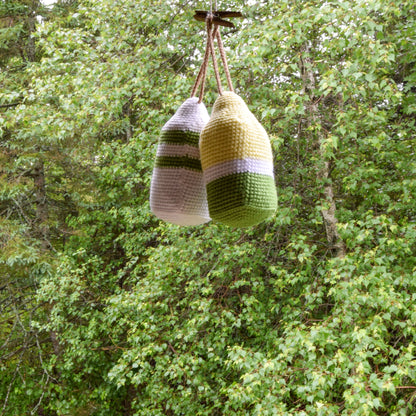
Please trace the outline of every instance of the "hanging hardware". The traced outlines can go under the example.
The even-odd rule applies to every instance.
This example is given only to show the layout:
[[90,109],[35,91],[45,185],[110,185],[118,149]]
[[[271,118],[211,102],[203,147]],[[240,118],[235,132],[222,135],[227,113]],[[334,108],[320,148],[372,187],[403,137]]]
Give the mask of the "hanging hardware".
[[[212,20],[215,25],[219,25],[233,28],[236,26],[231,22],[223,18],[235,18],[233,17],[241,18],[243,17],[242,13],[238,12],[228,11],[212,11]],[[207,18],[211,13],[210,11],[201,11],[197,10],[199,11],[195,11],[195,15],[193,16],[196,20],[205,22]]]

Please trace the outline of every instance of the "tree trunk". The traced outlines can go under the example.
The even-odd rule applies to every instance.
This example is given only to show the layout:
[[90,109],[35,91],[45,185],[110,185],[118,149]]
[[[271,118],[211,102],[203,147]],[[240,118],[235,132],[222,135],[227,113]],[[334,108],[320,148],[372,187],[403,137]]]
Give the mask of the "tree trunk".
[[29,62],[35,62],[36,56],[36,47],[34,39],[32,35],[34,32],[36,28],[36,23],[35,10],[32,10],[30,16],[28,16],[28,35],[27,44],[25,49],[26,49],[27,58]]
[[[321,211],[326,233],[327,239],[330,249],[334,251],[337,257],[344,257],[346,253],[346,246],[339,234],[337,228],[336,206],[333,187],[330,175],[330,161],[325,157],[323,145],[325,138],[325,134],[321,128],[317,128],[315,137],[312,132],[311,137],[315,142],[313,147],[319,150],[319,160],[317,170],[317,181],[324,184],[322,193],[325,199],[325,204]],[[304,45],[301,52],[300,68],[303,84],[303,92],[309,96],[309,102],[307,106],[308,122],[309,125],[321,124],[321,116],[319,108],[319,102],[314,95],[316,84],[316,79],[313,68],[313,60],[310,54],[310,46]]]
[[134,97],[135,96],[131,96],[127,102],[123,105],[122,112],[125,117],[129,120],[129,124],[126,130],[126,141],[128,142],[132,139],[133,133],[132,126],[133,124],[131,119],[132,115],[132,101]]
[[34,183],[35,192],[36,214],[36,230],[35,232],[41,241],[41,245],[43,250],[47,250],[50,248],[49,237],[49,228],[48,224],[49,214],[47,201],[46,188],[44,167],[44,163],[41,161],[37,161],[32,171],[32,175]]

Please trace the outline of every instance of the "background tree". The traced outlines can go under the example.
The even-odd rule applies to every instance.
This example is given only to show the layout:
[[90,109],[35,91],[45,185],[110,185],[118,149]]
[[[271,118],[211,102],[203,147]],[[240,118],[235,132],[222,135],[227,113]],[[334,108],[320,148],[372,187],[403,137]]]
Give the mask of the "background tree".
[[61,174],[52,163],[44,162],[49,158],[52,162],[57,155],[44,144],[36,132],[36,123],[32,124],[24,135],[24,115],[33,114],[32,120],[44,117],[43,112],[32,105],[34,79],[31,72],[41,58],[41,52],[36,42],[36,25],[50,15],[39,1],[7,1],[0,2],[0,83],[1,87],[0,104],[0,294],[1,329],[0,366],[2,372],[2,382],[0,386],[0,395],[3,400],[0,407],[1,414],[44,414],[43,404],[47,387],[51,381],[57,382],[44,359],[52,351],[59,352],[55,333],[41,334],[34,323],[45,316],[45,308],[35,297],[41,277],[51,272],[62,234],[56,225],[62,223],[67,213],[67,203],[64,207],[58,191]]

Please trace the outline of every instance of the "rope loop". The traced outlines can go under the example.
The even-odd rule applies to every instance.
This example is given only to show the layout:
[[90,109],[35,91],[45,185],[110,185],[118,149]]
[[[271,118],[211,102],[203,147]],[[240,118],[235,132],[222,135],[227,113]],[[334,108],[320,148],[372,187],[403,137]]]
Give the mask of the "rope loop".
[[[207,16],[206,20],[207,38],[206,46],[203,61],[195,82],[191,92],[191,97],[194,97],[199,86],[202,81],[201,89],[203,95],[203,92],[206,74],[209,61],[209,57],[211,48],[212,38],[212,14],[211,16]],[[200,102],[202,101],[201,94],[200,95]]]
[[201,103],[203,99],[205,87],[206,78],[210,55],[211,55],[213,63],[213,67],[218,89],[219,94],[222,95],[223,91],[216,57],[214,49],[214,39],[217,40],[218,47],[226,76],[228,87],[230,91],[234,92],[228,65],[223,43],[221,38],[220,29],[218,24],[213,24],[213,18],[214,16],[211,9],[210,13],[207,13],[206,22],[207,39],[203,62],[202,63],[194,85],[191,92],[191,97],[195,96],[199,86],[200,87],[198,103]]

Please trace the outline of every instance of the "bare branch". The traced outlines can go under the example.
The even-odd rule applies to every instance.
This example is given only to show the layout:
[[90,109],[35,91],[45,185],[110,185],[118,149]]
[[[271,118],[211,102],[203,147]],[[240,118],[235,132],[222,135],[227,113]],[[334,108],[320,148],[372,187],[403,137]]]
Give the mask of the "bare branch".
[[2,104],[1,103],[0,108],[9,108],[17,106],[23,103],[21,102],[18,102],[14,103],[6,104]]

